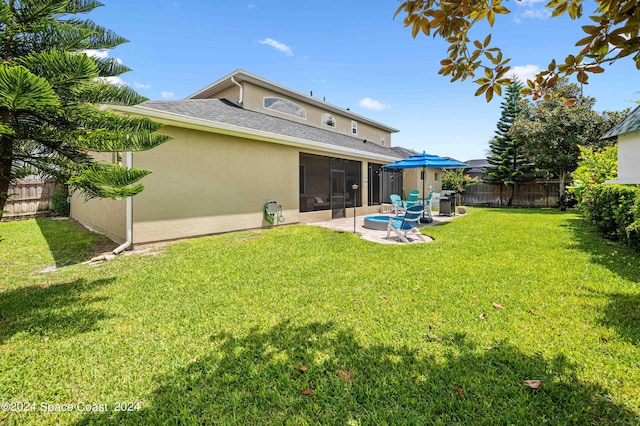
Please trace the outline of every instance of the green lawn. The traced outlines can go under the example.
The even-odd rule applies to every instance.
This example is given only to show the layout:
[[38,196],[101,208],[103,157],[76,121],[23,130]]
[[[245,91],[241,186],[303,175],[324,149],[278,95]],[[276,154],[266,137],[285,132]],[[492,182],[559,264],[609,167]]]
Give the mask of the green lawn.
[[[430,244],[380,245],[358,239],[352,234],[303,225],[195,239],[164,246],[158,254],[121,256],[97,267],[81,264],[103,240],[68,221],[34,220],[0,224],[0,387],[0,401],[14,401],[0,410],[0,424],[345,424],[354,425],[403,424],[639,424],[640,407],[640,254],[598,238],[577,214],[543,210],[471,209],[469,214],[444,225],[423,230],[436,239]],[[524,380],[542,380],[539,390],[524,386]],[[89,408],[106,412],[81,412]]]

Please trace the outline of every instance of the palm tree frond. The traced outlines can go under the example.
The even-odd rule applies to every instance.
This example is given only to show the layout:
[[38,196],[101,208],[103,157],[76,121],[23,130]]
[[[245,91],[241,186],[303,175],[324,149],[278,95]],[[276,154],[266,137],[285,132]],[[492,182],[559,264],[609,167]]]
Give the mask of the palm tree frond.
[[86,130],[78,132],[75,139],[77,146],[90,151],[103,152],[130,151],[144,151],[155,147],[171,139],[171,137],[162,134],[143,132],[109,131],[100,129],[98,130]]
[[40,20],[45,19],[47,20],[56,15],[64,14],[67,6],[68,0],[21,0],[18,2],[13,1],[9,2],[9,6],[18,24],[28,24]]
[[78,88],[76,95],[78,101],[101,104],[134,105],[145,101],[148,99],[140,95],[135,91],[126,85],[118,85],[112,84],[102,81],[96,81],[91,84],[84,85]]
[[131,71],[131,68],[124,65],[117,59],[111,58],[100,58],[92,57],[98,69],[100,78],[101,77],[117,76],[126,72]]
[[87,35],[82,41],[83,49],[105,49],[112,48],[129,41],[125,38],[112,31],[101,26],[88,19],[82,20],[76,18],[72,18],[66,22],[73,28]]
[[38,170],[34,167],[32,165],[20,162],[15,162],[12,164],[11,175],[12,179],[12,183],[15,183],[21,179],[31,175],[37,174]]
[[26,67],[33,73],[46,79],[54,89],[69,89],[80,84],[84,84],[91,81],[99,75],[98,67],[94,61],[86,54],[77,54],[60,51],[47,51],[17,58],[15,62]]
[[109,111],[101,109],[91,104],[77,104],[72,106],[68,106],[65,111],[65,115],[69,121],[76,124],[83,129],[102,129],[110,131],[122,131],[123,128],[133,132],[154,132],[163,127],[163,124],[153,121],[147,117],[135,117],[119,115]]
[[10,125],[3,123],[0,122],[0,136],[7,135],[5,136],[10,136],[15,135],[15,131]]
[[73,189],[81,191],[84,195],[86,199],[97,198],[122,198],[135,195],[139,193],[144,189],[143,185],[137,182],[151,172],[147,170],[137,169],[127,169],[115,164],[110,164],[96,163],[85,168],[70,178],[67,182]]
[[13,66],[6,64],[0,65],[0,106],[12,111],[19,111],[21,110],[34,112],[55,110],[60,106],[60,102],[56,94],[47,80],[32,73],[26,68],[22,66]]
[[100,2],[92,0],[68,0],[66,9],[66,13],[70,14],[85,13],[89,12],[98,7],[104,6],[104,4]]

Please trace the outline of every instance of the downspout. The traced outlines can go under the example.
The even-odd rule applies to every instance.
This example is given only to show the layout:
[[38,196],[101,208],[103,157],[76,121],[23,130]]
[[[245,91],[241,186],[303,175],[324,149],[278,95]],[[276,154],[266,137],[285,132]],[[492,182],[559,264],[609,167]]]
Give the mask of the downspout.
[[[113,250],[113,254],[117,255],[124,250],[131,246],[133,237],[133,222],[132,218],[133,214],[132,200],[132,196],[126,197],[126,241],[120,246]],[[126,154],[127,169],[132,169],[132,152],[128,151]]]
[[230,80],[231,82],[239,87],[239,96],[238,103],[241,104],[243,103],[243,86],[236,81],[232,75],[230,78]]

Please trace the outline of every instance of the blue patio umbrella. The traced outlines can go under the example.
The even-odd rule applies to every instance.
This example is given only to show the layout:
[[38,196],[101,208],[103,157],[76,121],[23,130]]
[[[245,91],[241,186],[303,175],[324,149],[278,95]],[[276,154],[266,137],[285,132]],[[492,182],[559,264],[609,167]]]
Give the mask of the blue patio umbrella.
[[424,198],[425,196],[426,168],[465,168],[469,166],[465,163],[464,163],[451,159],[445,158],[435,155],[428,154],[424,152],[421,154],[415,155],[383,166],[384,168],[391,169],[403,169],[422,168],[423,174],[423,190],[422,192]]

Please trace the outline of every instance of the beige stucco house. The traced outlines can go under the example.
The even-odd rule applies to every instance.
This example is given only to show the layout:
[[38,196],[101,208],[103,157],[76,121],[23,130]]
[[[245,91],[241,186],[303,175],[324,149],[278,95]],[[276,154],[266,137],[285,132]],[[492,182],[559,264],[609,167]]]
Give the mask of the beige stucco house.
[[602,136],[602,139],[617,137],[618,145],[618,179],[607,183],[632,184],[640,184],[640,107],[637,107],[623,120]]
[[[110,107],[119,113],[146,116],[165,125],[160,131],[174,138],[151,150],[116,156],[111,154],[98,157],[105,161],[121,161],[153,172],[142,180],[146,190],[131,199],[129,209],[125,200],[84,199],[79,195],[72,196],[71,217],[117,241],[131,240],[131,244],[138,244],[269,226],[264,216],[264,204],[273,199],[281,208],[282,224],[301,223],[324,220],[352,215],[355,203],[357,215],[378,212],[382,203],[388,203],[390,193],[404,194],[422,187],[419,169],[394,172],[382,169],[383,165],[416,153],[391,144],[392,134],[399,130],[241,70],[237,70],[182,100],[170,101],[149,101],[133,107]],[[427,184],[440,191],[439,169],[428,169]],[[351,187],[354,183],[360,186],[355,192]]]

